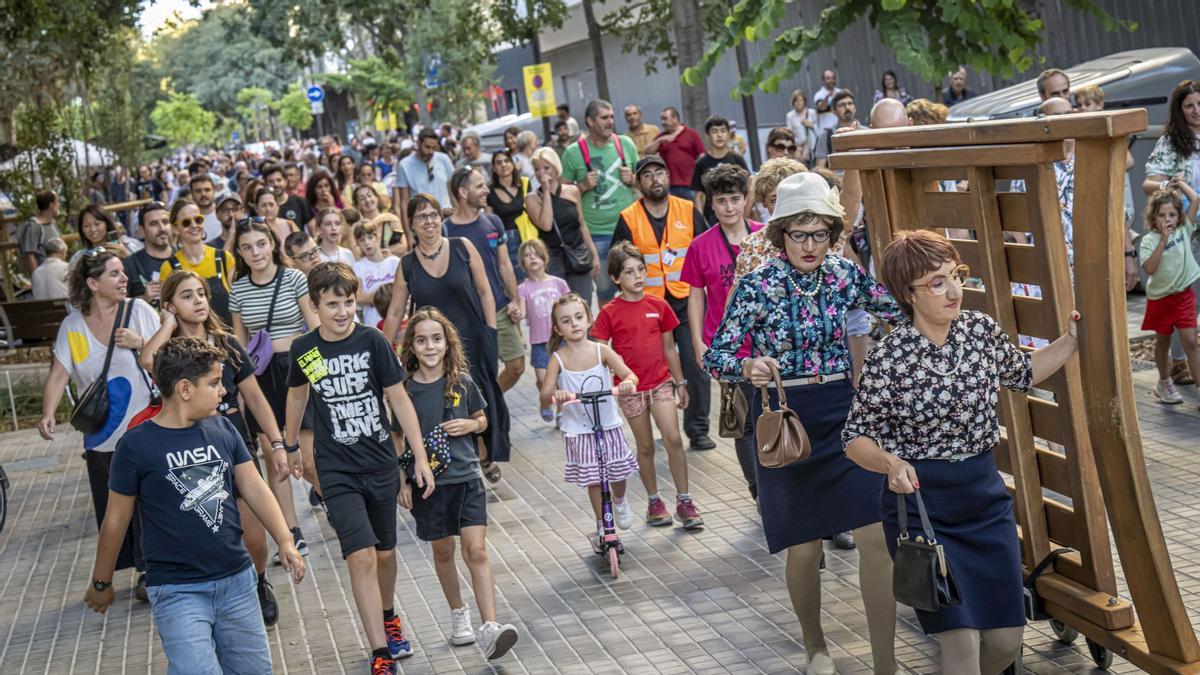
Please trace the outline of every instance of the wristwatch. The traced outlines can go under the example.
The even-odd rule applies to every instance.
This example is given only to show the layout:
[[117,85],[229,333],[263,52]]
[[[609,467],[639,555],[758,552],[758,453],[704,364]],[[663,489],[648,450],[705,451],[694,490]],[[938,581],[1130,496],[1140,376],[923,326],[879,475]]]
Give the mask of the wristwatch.
[[1138,253],[1136,249],[1135,250],[1125,251],[1124,256],[1128,258],[1138,258]]
[[92,585],[95,590],[99,592],[103,592],[112,586],[112,582],[106,582],[99,580],[93,580]]

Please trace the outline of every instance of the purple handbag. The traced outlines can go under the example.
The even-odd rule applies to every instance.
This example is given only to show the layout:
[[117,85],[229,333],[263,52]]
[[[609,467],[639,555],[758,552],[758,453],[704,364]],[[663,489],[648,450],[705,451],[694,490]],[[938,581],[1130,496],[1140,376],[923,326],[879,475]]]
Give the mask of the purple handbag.
[[264,328],[255,332],[250,338],[246,348],[256,376],[261,376],[266,370],[273,356],[272,339],[269,332],[273,319],[273,315],[281,283],[283,270],[279,268],[276,273],[272,298],[269,308],[267,322]]

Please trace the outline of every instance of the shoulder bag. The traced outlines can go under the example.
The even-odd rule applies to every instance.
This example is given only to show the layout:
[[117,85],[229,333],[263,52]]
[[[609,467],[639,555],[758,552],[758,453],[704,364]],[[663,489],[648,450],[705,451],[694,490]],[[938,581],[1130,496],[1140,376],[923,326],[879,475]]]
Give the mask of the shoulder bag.
[[788,407],[785,392],[778,369],[771,367],[773,379],[778,393],[779,410],[771,410],[767,388],[760,387],[763,408],[756,425],[756,438],[759,463],[766,468],[780,468],[808,459],[811,453],[811,444],[804,427],[797,413]]
[[[563,237],[557,223],[557,218],[552,215],[553,228],[559,239],[565,261],[565,270],[567,274],[590,274],[593,268],[593,258],[590,250],[583,244],[569,244]],[[549,206],[553,209],[553,203]]]
[[[439,423],[428,433],[423,435],[422,439],[431,471],[435,479],[441,476],[449,466],[451,462],[450,445],[451,439]],[[405,449],[398,459],[399,466],[411,480],[414,475],[414,455],[410,446],[405,442]],[[443,407],[442,422],[446,421],[452,409],[448,403]],[[406,378],[405,383],[406,391],[408,382]]]
[[264,328],[257,331],[251,336],[246,348],[248,354],[256,376],[260,376],[266,371],[273,356],[272,339],[269,330],[273,321],[273,316],[284,272],[281,266],[276,272],[272,297],[269,307],[267,322]]
[[104,427],[109,413],[108,374],[115,346],[115,334],[118,328],[127,328],[132,312],[131,302],[124,301],[118,306],[107,348],[103,366],[97,378],[90,384],[79,398],[70,418],[70,424],[77,430],[85,434],[94,433]]
[[923,531],[914,539],[909,536],[905,495],[897,493],[899,534],[893,560],[893,591],[896,600],[915,609],[932,612],[961,603],[961,595],[945,555],[942,545],[938,544],[919,491],[914,492]]

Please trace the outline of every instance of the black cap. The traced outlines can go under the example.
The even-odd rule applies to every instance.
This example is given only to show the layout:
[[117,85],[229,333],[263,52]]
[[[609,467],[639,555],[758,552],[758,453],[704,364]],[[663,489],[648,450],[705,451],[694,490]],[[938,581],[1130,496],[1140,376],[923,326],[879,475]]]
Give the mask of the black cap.
[[651,154],[642,158],[637,162],[635,170],[635,175],[639,176],[646,167],[657,165],[669,170],[664,160],[660,156]]

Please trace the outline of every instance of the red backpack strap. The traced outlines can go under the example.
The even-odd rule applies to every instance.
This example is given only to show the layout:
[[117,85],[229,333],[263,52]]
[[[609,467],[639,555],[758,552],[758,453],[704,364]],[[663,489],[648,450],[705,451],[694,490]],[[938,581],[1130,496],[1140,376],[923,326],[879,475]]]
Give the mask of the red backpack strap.
[[623,145],[621,141],[621,138],[618,134],[614,133],[613,138],[618,156],[621,163],[624,164],[625,162],[625,158],[623,150]]
[[582,158],[585,165],[585,169],[588,173],[591,171],[590,160],[590,151],[586,141],[586,137],[581,135],[578,140],[578,144],[580,149]]

